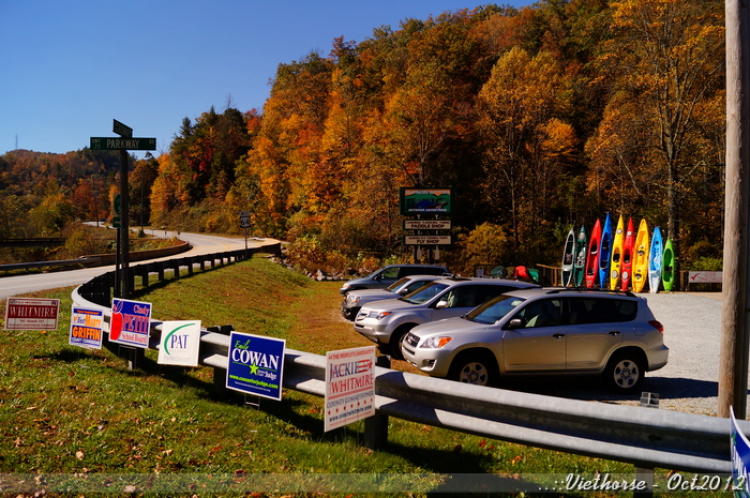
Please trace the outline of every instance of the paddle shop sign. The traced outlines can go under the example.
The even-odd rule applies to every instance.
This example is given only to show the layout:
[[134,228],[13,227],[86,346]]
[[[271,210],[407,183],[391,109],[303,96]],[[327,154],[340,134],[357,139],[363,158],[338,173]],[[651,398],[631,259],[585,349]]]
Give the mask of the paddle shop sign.
[[150,325],[150,319],[152,307],[151,303],[148,303],[115,298],[112,303],[110,326],[109,341],[127,346],[143,348],[148,348],[149,343]]
[[199,358],[199,351],[201,331],[201,321],[164,321],[161,327],[161,336],[158,359],[158,364],[166,364],[188,366],[197,366]]
[[229,360],[226,381],[226,388],[277,400],[281,400],[282,394],[282,380],[285,344],[285,340],[248,334],[232,331],[230,335]]
[[58,326],[59,305],[60,299],[26,298],[8,298],[6,308],[4,330],[56,330]]
[[101,349],[102,345],[102,330],[104,321],[103,310],[97,309],[88,309],[80,307],[72,305],[71,321],[69,335],[69,344],[72,345],[90,349]]
[[375,346],[327,352],[326,359],[326,372],[325,415],[324,428],[325,432],[374,415],[375,411],[374,373],[375,355]]

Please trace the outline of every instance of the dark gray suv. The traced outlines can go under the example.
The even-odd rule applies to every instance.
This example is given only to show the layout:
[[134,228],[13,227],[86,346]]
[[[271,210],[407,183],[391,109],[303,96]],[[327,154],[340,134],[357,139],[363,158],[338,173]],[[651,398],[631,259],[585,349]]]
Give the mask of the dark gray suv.
[[351,280],[345,283],[340,289],[340,293],[345,296],[349,291],[362,289],[385,288],[400,279],[406,276],[417,275],[438,275],[449,274],[449,270],[443,265],[396,264],[395,264],[391,264],[384,267],[364,277]]

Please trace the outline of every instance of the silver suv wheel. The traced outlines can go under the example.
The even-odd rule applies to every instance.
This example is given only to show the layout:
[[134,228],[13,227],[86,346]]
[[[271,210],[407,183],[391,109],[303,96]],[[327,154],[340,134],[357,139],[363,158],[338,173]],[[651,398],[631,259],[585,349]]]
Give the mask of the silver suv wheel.
[[605,373],[607,379],[615,391],[626,393],[632,392],[639,388],[644,379],[645,370],[640,359],[634,353],[620,353],[613,357],[610,362]]

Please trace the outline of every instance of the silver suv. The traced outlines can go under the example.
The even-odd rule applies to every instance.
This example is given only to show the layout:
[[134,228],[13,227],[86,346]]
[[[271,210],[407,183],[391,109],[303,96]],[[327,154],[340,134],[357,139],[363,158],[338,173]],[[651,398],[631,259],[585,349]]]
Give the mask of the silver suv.
[[402,344],[403,356],[420,370],[432,376],[448,378],[462,382],[483,385],[496,385],[503,375],[542,374],[602,374],[606,382],[617,392],[626,393],[636,391],[642,383],[646,372],[659,369],[667,364],[669,349],[664,345],[662,324],[656,320],[644,299],[631,293],[557,288],[537,288],[509,292],[478,307],[463,317],[419,326],[411,331]]
[[405,335],[414,327],[424,323],[463,315],[484,302],[506,292],[517,289],[537,286],[530,283],[501,279],[493,279],[452,277],[433,281],[416,291],[401,298],[375,302],[363,307],[355,319],[354,330],[377,344],[382,352],[390,354],[396,359],[403,359],[401,352],[401,343]]
[[412,275],[400,279],[384,289],[363,289],[348,292],[341,304],[341,310],[343,317],[349,320],[354,320],[362,306],[369,303],[381,300],[394,299],[408,294],[420,288],[429,282],[442,278],[436,275]]

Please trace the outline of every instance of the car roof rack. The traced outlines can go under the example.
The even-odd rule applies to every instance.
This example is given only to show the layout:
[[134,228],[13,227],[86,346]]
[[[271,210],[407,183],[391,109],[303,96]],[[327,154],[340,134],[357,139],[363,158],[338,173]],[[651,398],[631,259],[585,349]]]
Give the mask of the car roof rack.
[[576,291],[598,293],[603,293],[620,295],[624,295],[630,297],[638,297],[629,290],[627,291],[606,289],[596,288],[592,288],[577,286],[579,287],[560,287],[546,288],[550,290],[548,290],[547,294],[553,294],[568,291]]

